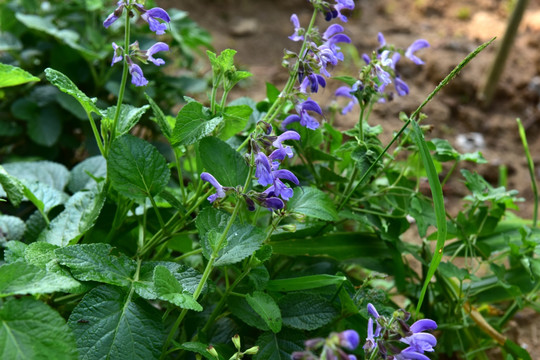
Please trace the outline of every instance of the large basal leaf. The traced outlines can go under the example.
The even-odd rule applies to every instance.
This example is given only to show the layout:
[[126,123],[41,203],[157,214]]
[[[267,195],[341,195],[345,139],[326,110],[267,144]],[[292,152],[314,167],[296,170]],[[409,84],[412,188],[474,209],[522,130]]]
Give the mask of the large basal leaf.
[[101,156],[95,156],[86,159],[74,167],[71,171],[71,177],[67,188],[73,193],[83,190],[87,190],[93,188],[97,185],[96,179],[106,178],[107,172],[107,164],[105,159]]
[[26,229],[25,223],[19,218],[14,216],[8,215],[0,215],[0,243],[7,241],[16,241],[21,240],[23,236]]
[[18,207],[22,201],[23,197],[24,188],[21,182],[16,178],[7,173],[3,166],[0,165],[0,185],[4,192],[5,196],[9,199],[13,206]]
[[180,283],[166,267],[162,266],[156,266],[154,273],[154,289],[159,299],[167,301],[181,308],[197,311],[202,311],[203,309],[201,305],[197,302],[189,292],[184,289]]
[[171,139],[173,145],[189,145],[195,143],[204,137],[209,135],[223,119],[222,117],[218,117],[212,118],[208,111],[203,108],[202,104],[194,101],[185,105],[180,111],[177,116]]
[[140,298],[135,299],[132,293],[119,287],[104,285],[96,288],[87,293],[81,301],[75,308],[69,317],[68,324],[75,336],[80,355],[79,359],[84,360],[119,359],[144,360],[159,359],[164,341],[164,330],[159,311],[154,308]]
[[288,201],[287,206],[288,211],[297,213],[323,220],[330,221],[336,220],[338,218],[336,209],[332,201],[327,194],[318,189],[309,187],[302,188],[295,188],[293,197]]
[[[226,240],[223,247],[218,250],[218,255],[214,263],[215,266],[222,266],[232,264],[238,262],[251,255],[259,249],[266,236],[263,231],[249,224],[243,224],[238,221],[234,221],[226,236]],[[209,259],[213,251],[214,242],[221,237],[231,215],[218,211],[212,208],[207,208],[200,212],[196,220],[196,224],[202,239],[203,254]]]
[[72,96],[80,103],[88,114],[92,112],[97,114],[101,114],[100,110],[95,104],[97,100],[96,98],[90,98],[80,90],[77,87],[67,76],[60,72],[50,68],[45,69],[45,74],[50,83],[57,87],[59,90]]
[[292,293],[284,296],[279,300],[279,306],[281,310],[283,325],[293,328],[303,330],[315,330],[331,322],[338,314],[337,310],[333,307],[329,301],[318,295],[307,293]]
[[209,137],[202,139],[199,143],[199,155],[203,168],[214,176],[221,185],[235,187],[239,185],[244,185],[249,172],[248,166],[240,154],[232,148],[228,144],[217,138],[213,137]]
[[0,309],[0,320],[2,324],[0,328],[0,359],[26,359],[75,360],[79,358],[74,337],[64,320],[58,313],[40,301],[26,297],[19,299],[12,299],[4,303]]
[[152,197],[160,193],[166,186],[170,177],[170,172],[165,159],[154,146],[143,140],[127,134],[116,139],[113,143],[110,150],[107,167],[108,173],[113,186],[119,193],[131,199],[141,200],[147,197]]
[[[5,171],[11,176],[21,180],[25,180],[28,182],[39,182],[50,186],[58,190],[63,191],[70,178],[70,174],[66,167],[58,163],[47,161],[29,161],[27,162],[20,162],[3,164]],[[0,195],[2,198],[5,194],[0,188]]]
[[267,332],[261,335],[257,340],[256,345],[260,347],[258,353],[254,356],[254,360],[287,360],[291,359],[291,354],[296,351],[300,351],[304,350],[304,337],[301,333],[287,329],[285,329],[277,334],[271,332]]
[[112,246],[102,243],[95,244],[81,244],[63,247],[56,250],[55,253],[60,264],[69,267],[71,272],[76,279],[83,281],[96,281],[119,286],[129,286],[131,283],[131,279],[136,269],[136,265],[135,261],[122,254],[117,256],[112,253]]
[[67,194],[48,185],[40,182],[30,182],[23,180],[23,184],[25,185],[25,194],[39,210],[45,214],[48,214],[50,210],[57,206],[65,203],[69,200],[69,196]]
[[16,261],[14,262],[0,266],[0,297],[15,295],[40,294],[50,293],[62,291],[63,292],[68,292],[82,285],[71,277],[59,274],[22,261]]
[[48,228],[41,233],[38,239],[40,241],[45,241],[52,244],[60,246],[66,246],[71,243],[75,242],[89,230],[92,228],[101,210],[105,201],[105,193],[102,186],[99,186],[90,191],[82,191],[74,194],[65,205],[65,209],[55,218],[51,222]]
[[275,333],[280,332],[282,325],[281,313],[279,307],[271,296],[263,292],[259,291],[256,291],[251,294],[247,294],[246,300],[253,309],[265,322],[271,330]]
[[[131,105],[123,104],[121,106],[117,124],[116,129],[116,136],[119,137],[127,133],[135,126],[142,116],[150,106],[148,105],[138,108]],[[101,112],[103,117],[102,122],[107,125],[107,128],[111,128],[115,117],[117,106],[112,106]]]
[[30,82],[35,82],[41,80],[20,68],[13,66],[5,64],[0,63],[0,88],[8,87],[23,84]]

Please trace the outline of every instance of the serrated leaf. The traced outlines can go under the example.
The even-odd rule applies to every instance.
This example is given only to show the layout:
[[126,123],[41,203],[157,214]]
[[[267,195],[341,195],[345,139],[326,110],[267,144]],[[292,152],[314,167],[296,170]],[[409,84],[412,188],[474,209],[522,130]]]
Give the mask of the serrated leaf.
[[39,182],[34,182],[22,181],[25,187],[24,192],[25,195],[39,210],[45,214],[48,214],[50,210],[57,206],[65,203],[69,200],[69,196],[63,192],[56,189],[46,184]]
[[159,299],[167,301],[181,308],[197,311],[202,311],[203,309],[201,305],[196,301],[188,291],[184,290],[182,286],[170,271],[165,266],[157,265],[154,270],[154,289]]
[[288,329],[284,329],[280,333],[276,334],[272,332],[267,332],[263,334],[257,339],[256,344],[259,348],[258,353],[254,356],[254,360],[287,360],[291,359],[291,354],[296,351],[304,351],[304,343],[305,337],[300,333]]
[[249,294],[245,297],[247,302],[253,309],[265,322],[271,330],[275,333],[281,332],[282,323],[281,314],[279,307],[271,296],[263,292],[259,291],[255,291],[253,294]]
[[[116,129],[116,136],[119,137],[127,133],[135,126],[142,116],[150,107],[148,104],[139,108],[126,104],[122,104],[121,106],[117,124]],[[108,109],[101,111],[103,117],[102,121],[106,124],[107,128],[112,128],[116,112],[117,105],[106,108]]]
[[56,273],[50,272],[35,265],[32,265],[22,261],[16,261],[12,263],[0,266],[0,297],[15,295],[38,294],[52,293],[60,291],[67,292],[82,285],[73,278]]
[[80,90],[77,87],[67,76],[60,72],[50,68],[45,69],[45,74],[50,83],[57,87],[61,91],[74,97],[78,101],[88,114],[92,112],[97,114],[101,114],[100,109],[94,104],[98,100],[95,98],[90,98]]
[[151,107],[153,111],[155,119],[161,131],[171,143],[172,137],[172,129],[163,112],[154,100],[149,96],[145,92],[145,96]]
[[96,244],[79,244],[56,249],[55,253],[60,264],[69,267],[72,274],[76,279],[83,281],[96,281],[119,286],[129,286],[131,283],[131,279],[136,269],[136,262],[122,254],[117,256],[112,254],[112,247],[108,244],[98,243]]
[[234,316],[238,318],[246,324],[250,326],[258,329],[264,331],[271,330],[267,324],[255,311],[247,302],[245,298],[237,297],[230,297],[227,302],[228,308]]
[[2,324],[0,331],[0,359],[34,359],[75,360],[79,358],[74,337],[64,320],[58,313],[40,301],[29,298],[12,299],[3,304],[0,310],[0,320]]
[[185,105],[179,112],[177,116],[175,125],[172,136],[172,143],[174,146],[181,145],[190,145],[211,134],[214,129],[220,124],[223,119],[222,117],[218,117],[212,118],[209,113],[204,111],[203,105],[196,101],[192,101]]
[[75,336],[81,360],[114,359],[149,360],[159,359],[164,341],[164,331],[159,311],[140,299],[134,299],[130,292],[121,288],[107,285],[102,285],[88,292],[75,308],[69,317],[68,324]]
[[160,193],[166,186],[170,177],[170,172],[165,159],[154,146],[143,140],[127,134],[116,139],[111,146],[107,164],[107,170],[113,187],[121,194],[131,199],[138,200],[142,200],[146,197],[152,197]]
[[[30,161],[26,162],[20,162],[4,164],[3,166],[6,172],[11,176],[21,180],[25,180],[29,182],[39,182],[50,186],[58,190],[63,191],[69,180],[70,174],[66,167],[58,163],[47,161]],[[5,196],[4,192],[0,190],[0,196]]]
[[60,246],[66,246],[71,243],[75,242],[89,230],[92,228],[100,213],[105,201],[105,193],[103,190],[103,186],[99,186],[90,191],[83,191],[75,193],[65,204],[65,209],[55,218],[51,222],[48,228],[43,231],[38,238],[38,241],[45,241],[52,244]]
[[17,241],[22,239],[26,228],[25,223],[19,218],[14,216],[8,215],[0,215],[0,242],[11,241]]
[[306,293],[293,293],[283,296],[279,301],[279,306],[281,310],[283,325],[297,329],[304,330],[315,330],[331,322],[338,314],[338,313],[328,300],[318,295]]
[[5,249],[4,252],[4,259],[7,264],[13,263],[17,261],[24,261],[24,252],[28,245],[19,241],[10,241],[4,244]]
[[14,207],[18,207],[23,199],[23,193],[24,189],[22,183],[16,178],[8,174],[4,167],[0,165],[0,184],[8,198]]
[[305,215],[319,219],[329,221],[333,221],[338,218],[336,209],[332,201],[327,194],[316,188],[307,187],[305,188],[295,188],[293,197],[287,202],[287,211]]
[[199,154],[203,168],[214,176],[221,185],[234,187],[245,184],[249,171],[248,167],[243,157],[226,143],[219,139],[214,137],[208,137],[203,139],[199,143]]
[[[259,248],[266,237],[265,233],[261,230],[249,224],[242,224],[238,221],[235,221],[230,228],[226,236],[226,243],[219,251],[214,266],[222,266],[232,264],[238,262],[251,255]],[[212,253],[212,247],[209,240],[210,240],[209,234],[214,234],[220,238],[231,215],[216,210],[212,208],[207,208],[200,212],[196,220],[197,227],[202,238],[203,254],[209,258]]]
[[0,63],[0,88],[8,87],[13,86],[24,84],[29,82],[33,82],[40,81],[40,79],[32,75],[21,68],[5,64]]
[[83,190],[93,189],[97,184],[95,179],[106,178],[107,174],[107,164],[105,159],[100,155],[98,156],[90,157],[75,166],[71,171],[70,180],[68,184],[68,189],[73,193]]
[[233,136],[244,129],[248,122],[253,111],[252,108],[247,105],[238,105],[234,106],[229,106],[224,109],[223,116],[223,125],[220,129],[219,134],[219,139],[226,140]]

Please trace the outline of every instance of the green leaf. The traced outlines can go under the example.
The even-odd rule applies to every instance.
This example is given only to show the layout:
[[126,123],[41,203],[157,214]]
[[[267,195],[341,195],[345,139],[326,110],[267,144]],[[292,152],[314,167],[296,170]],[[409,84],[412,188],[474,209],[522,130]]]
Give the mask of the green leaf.
[[227,302],[228,308],[234,316],[238,318],[246,324],[257,329],[264,331],[270,330],[268,325],[255,311],[247,302],[245,298],[237,297],[230,297]]
[[123,254],[117,255],[112,254],[112,248],[109,244],[101,243],[95,244],[81,244],[63,247],[54,251],[60,264],[69,267],[72,274],[76,279],[83,281],[96,281],[119,286],[129,286],[131,283],[131,279],[136,269],[136,262]]
[[19,241],[10,241],[2,245],[5,247],[4,254],[4,261],[8,264],[13,263],[17,261],[24,261],[24,255],[25,249],[29,246]]
[[67,194],[41,182],[33,182],[23,181],[24,187],[24,193],[29,200],[42,212],[47,215],[53,208],[57,206],[65,203],[69,200],[69,196]]
[[206,108],[203,108],[203,105],[196,101],[192,101],[185,105],[180,111],[177,116],[175,126],[173,130],[171,141],[174,146],[181,145],[188,145],[193,144],[212,133],[216,127],[220,124],[223,119],[222,117],[218,117],[212,118],[212,116]]
[[254,360],[287,360],[291,359],[291,354],[296,351],[300,351],[304,350],[304,343],[305,337],[300,333],[288,329],[284,329],[280,333],[276,334],[272,332],[267,332],[263,334],[257,339],[256,344],[259,348],[259,352],[254,356]]
[[319,189],[308,187],[303,188],[295,188],[293,197],[288,201],[287,206],[288,211],[313,217],[319,219],[329,221],[333,221],[338,218],[336,209],[332,201],[328,195]]
[[130,135],[123,135],[115,140],[112,144],[109,155],[107,166],[107,170],[113,187],[121,194],[131,199],[138,200],[142,200],[146,197],[153,197],[160,193],[166,186],[170,177],[170,172],[165,159],[154,146],[143,140]]
[[279,307],[271,296],[263,292],[259,291],[256,291],[251,294],[247,294],[246,301],[265,322],[271,330],[275,333],[281,332],[282,323],[281,314]]
[[40,79],[34,76],[20,68],[13,66],[5,64],[0,63],[0,88],[14,86],[27,83],[32,82],[40,81]]
[[159,359],[164,341],[164,330],[161,320],[161,313],[141,299],[134,299],[130,292],[119,287],[104,285],[96,288],[87,293],[81,301],[74,309],[69,318],[68,324],[75,336],[79,353],[84,355],[80,358],[90,360],[99,359],[117,359],[150,360]]
[[235,106],[229,106],[224,109],[223,116],[223,125],[219,132],[219,139],[226,140],[235,135],[246,127],[247,124],[253,111],[251,107],[247,105],[237,105]]
[[324,274],[317,275],[314,275],[283,279],[270,280],[267,285],[267,291],[297,291],[317,288],[327,286],[334,285],[338,286],[348,279],[344,276],[339,276]]
[[[217,359],[213,356],[207,351],[208,345],[198,342],[185,342],[178,348],[180,349],[193,352],[199,354],[203,356],[208,360],[213,360]],[[219,355],[219,359],[223,359],[223,357]]]
[[[150,106],[148,105],[138,108],[131,105],[123,104],[121,106],[117,124],[116,129],[116,136],[119,137],[127,133],[135,126],[142,116]],[[101,112],[103,117],[102,122],[108,129],[112,129],[117,107],[118,106],[112,106]]]
[[21,261],[16,261],[12,263],[0,266],[0,297],[15,295],[42,294],[57,292],[68,292],[73,289],[79,287],[81,284],[71,277],[43,269],[38,266]]
[[[63,191],[69,180],[70,174],[66,167],[58,163],[47,161],[30,161],[26,162],[20,162],[4,164],[3,166],[6,172],[11,176],[21,180],[26,180],[29,182],[39,182],[50,186],[58,190]],[[4,192],[0,190],[0,196],[5,196]]]
[[[216,266],[222,266],[236,263],[251,255],[259,248],[266,237],[265,233],[261,230],[249,224],[241,224],[239,221],[235,221],[227,233],[225,246],[218,250],[218,255],[214,264]],[[203,249],[203,253],[208,259],[213,252],[211,243],[212,237],[221,236],[230,218],[229,214],[210,208],[206,208],[197,215],[196,225],[200,235]]]
[[219,139],[214,137],[209,137],[202,139],[199,143],[199,154],[202,165],[204,169],[212,174],[221,185],[234,187],[244,184],[249,173],[248,167],[245,161],[239,153],[226,143]]
[[153,111],[155,119],[161,131],[171,143],[172,137],[172,129],[163,112],[154,100],[145,92],[145,96],[151,107]]
[[67,76],[56,70],[49,68],[45,69],[45,74],[50,83],[57,87],[61,91],[74,97],[78,101],[88,114],[92,112],[97,114],[101,114],[100,110],[95,104],[97,100],[96,98],[90,98],[80,90],[77,87]]
[[293,293],[283,296],[279,301],[279,305],[281,312],[283,323],[286,326],[302,330],[315,330],[331,322],[338,314],[335,308],[324,298],[318,295],[307,293]]
[[0,242],[11,241],[18,241],[22,239],[26,228],[25,223],[19,218],[14,216],[8,215],[0,215]]
[[165,266],[157,265],[154,270],[154,281],[155,291],[157,294],[159,299],[167,301],[181,308],[197,311],[202,311],[203,309],[201,305],[195,300],[189,292],[185,291],[182,286],[170,271]]
[[68,185],[68,189],[73,193],[84,190],[88,190],[96,187],[98,183],[96,180],[101,178],[105,179],[107,175],[107,165],[106,161],[102,156],[98,155],[99,156],[90,157],[75,166],[71,171],[71,176]]
[[86,232],[92,228],[100,213],[105,201],[105,192],[102,185],[89,191],[83,191],[75,193],[67,202],[63,211],[55,218],[51,222],[48,228],[43,231],[39,236],[38,241],[43,241],[60,246],[66,246],[79,240]]
[[50,147],[55,144],[58,140],[62,131],[61,115],[55,106],[46,106],[41,108],[37,116],[32,118],[28,123],[27,132],[30,138],[36,143],[43,146]]
[[74,337],[64,320],[58,313],[40,301],[29,298],[12,299],[4,303],[0,309],[0,320],[2,324],[0,331],[0,359],[29,359],[78,360],[78,354]]
[[23,199],[23,194],[24,188],[20,181],[16,178],[7,173],[3,166],[0,165],[0,184],[4,190],[5,193],[10,201],[14,207],[18,207]]

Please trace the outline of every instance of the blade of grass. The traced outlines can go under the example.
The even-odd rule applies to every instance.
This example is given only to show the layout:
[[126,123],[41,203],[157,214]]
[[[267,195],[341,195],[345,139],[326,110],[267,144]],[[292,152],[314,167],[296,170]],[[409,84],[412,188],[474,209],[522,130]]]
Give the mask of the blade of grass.
[[536,178],[534,168],[534,162],[531,155],[528,144],[526,136],[525,130],[520,119],[518,117],[516,120],[518,125],[520,137],[522,142],[525,153],[527,160],[530,175],[531,179],[531,183],[534,199],[533,222],[533,227],[537,227],[538,213],[538,191],[536,182]]

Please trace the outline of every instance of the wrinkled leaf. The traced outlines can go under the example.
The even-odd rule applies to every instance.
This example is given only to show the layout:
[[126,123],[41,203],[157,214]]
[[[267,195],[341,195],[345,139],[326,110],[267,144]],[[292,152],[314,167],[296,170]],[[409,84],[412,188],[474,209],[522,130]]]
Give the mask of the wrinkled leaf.
[[337,211],[332,201],[326,193],[318,189],[309,187],[303,188],[295,188],[293,197],[289,201],[287,204],[287,209],[288,211],[305,215],[319,219],[329,221],[333,221],[337,219]]
[[197,311],[202,311],[203,309],[201,305],[194,299],[188,291],[184,290],[181,284],[167,268],[163,266],[156,266],[154,273],[154,287],[159,299],[167,301],[181,308]]
[[211,137],[203,138],[199,143],[199,154],[203,168],[214,176],[222,186],[231,186],[235,187],[239,185],[244,185],[249,172],[248,166],[240,154],[232,148],[228,144],[217,138]]
[[304,330],[315,330],[331,322],[338,314],[337,310],[324,298],[318,295],[306,293],[293,293],[283,296],[279,301],[279,306],[281,310],[283,325],[297,329]]
[[271,330],[275,333],[280,332],[282,326],[282,322],[280,310],[278,306],[274,300],[271,296],[263,292],[259,291],[256,291],[252,294],[247,294],[246,300],[253,309],[265,322]]
[[211,133],[223,119],[222,117],[218,117],[212,118],[211,115],[207,109],[203,109],[203,105],[195,101],[192,101],[185,105],[180,111],[177,116],[175,125],[172,136],[172,145],[189,145],[195,143]]

